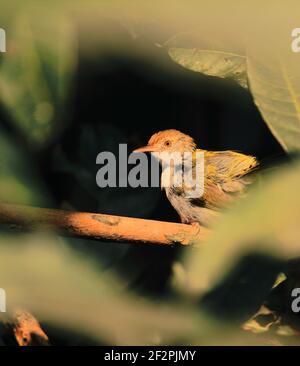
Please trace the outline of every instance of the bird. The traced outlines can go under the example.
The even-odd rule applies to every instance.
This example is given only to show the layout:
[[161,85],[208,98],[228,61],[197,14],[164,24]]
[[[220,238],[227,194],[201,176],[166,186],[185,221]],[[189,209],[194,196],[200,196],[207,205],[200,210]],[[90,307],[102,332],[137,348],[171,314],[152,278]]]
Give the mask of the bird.
[[192,157],[192,171],[194,171],[198,163],[196,158],[197,153],[201,153],[204,158],[203,179],[203,188],[198,195],[191,195],[190,188],[186,186],[184,180],[182,185],[175,185],[176,178],[169,184],[165,184],[167,172],[162,171],[161,178],[161,187],[166,191],[166,195],[171,204],[178,214],[182,223],[209,227],[218,218],[222,209],[235,199],[244,196],[248,185],[254,180],[250,173],[256,169],[259,165],[258,161],[255,157],[238,152],[229,150],[223,151],[209,151],[198,148],[192,137],[175,129],[168,129],[153,134],[149,140],[147,145],[134,150],[134,153],[152,153],[163,164],[166,155],[162,153],[172,154],[176,153],[184,158],[180,163],[181,169],[176,169],[176,162],[173,168],[173,178],[182,173],[182,167],[185,163],[184,157],[188,152]]

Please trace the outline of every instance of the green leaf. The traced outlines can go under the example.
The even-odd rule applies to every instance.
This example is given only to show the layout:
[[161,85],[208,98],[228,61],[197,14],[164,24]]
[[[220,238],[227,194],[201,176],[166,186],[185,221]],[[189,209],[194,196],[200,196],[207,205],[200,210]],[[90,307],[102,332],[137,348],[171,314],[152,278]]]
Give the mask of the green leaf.
[[253,189],[246,198],[239,201],[228,213],[224,213],[219,222],[214,228],[208,241],[195,253],[187,257],[187,267],[189,271],[190,281],[193,285],[193,289],[196,293],[205,291],[222,281],[243,256],[253,253],[260,253],[281,259],[289,259],[300,255],[300,229],[299,225],[300,219],[300,197],[298,193],[300,177],[300,161],[288,167],[282,168],[274,173],[258,186]]
[[214,76],[222,78],[231,79],[239,83],[243,88],[247,88],[246,58],[244,56],[232,53],[212,50],[191,49],[181,48],[170,48],[168,52],[173,61],[190,70],[202,73],[210,76]]
[[10,139],[4,131],[0,128],[0,202],[24,204],[39,205],[48,203],[48,196],[44,189],[42,189],[37,175],[33,168],[30,160],[30,156],[26,156],[22,150],[15,144],[15,141]]
[[200,317],[196,309],[184,308],[172,302],[159,303],[146,300],[132,294],[125,292],[124,284],[111,273],[104,275],[97,272],[95,262],[68,250],[61,239],[59,244],[55,238],[44,234],[43,236],[37,235],[18,236],[0,239],[1,252],[0,265],[1,286],[7,292],[7,309],[10,314],[17,308],[24,308],[30,310],[41,321],[45,321],[54,325],[77,332],[77,334],[86,335],[105,344],[132,345],[168,344],[188,339],[196,335],[205,335],[212,324],[208,317],[203,318],[199,325]]
[[289,64],[287,56],[283,61],[266,57],[255,58],[250,55],[247,62],[248,76],[250,85],[254,100],[269,128],[285,150],[290,151],[300,151],[300,71],[298,65],[298,61],[294,59]]
[[55,17],[49,12],[46,19],[31,18],[25,15],[17,17],[15,21],[15,28],[11,27],[8,50],[0,65],[1,78],[0,83],[0,99],[13,121],[33,146],[38,148],[63,126],[64,118],[63,113],[70,83],[70,79],[73,71],[75,59],[74,52],[73,31],[67,19],[61,16]]

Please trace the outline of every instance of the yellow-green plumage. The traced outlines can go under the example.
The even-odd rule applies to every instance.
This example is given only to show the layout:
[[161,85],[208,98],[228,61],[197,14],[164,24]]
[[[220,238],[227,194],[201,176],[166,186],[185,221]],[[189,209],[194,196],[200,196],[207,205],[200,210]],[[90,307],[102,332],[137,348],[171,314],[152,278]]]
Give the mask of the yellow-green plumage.
[[183,223],[199,223],[205,226],[209,226],[218,216],[218,212],[234,199],[238,198],[244,194],[247,186],[253,180],[247,175],[257,167],[258,163],[254,157],[231,151],[221,151],[215,152],[197,149],[193,154],[200,152],[204,153],[204,191],[202,196],[190,198],[189,191],[183,184],[183,187],[165,187],[167,197],[172,205],[178,213]]
[[203,198],[207,207],[209,208],[218,209],[238,195],[240,195],[244,193],[246,187],[251,181],[248,175],[251,172],[257,167],[258,163],[254,157],[231,151],[222,151],[218,152],[204,151],[204,194]]

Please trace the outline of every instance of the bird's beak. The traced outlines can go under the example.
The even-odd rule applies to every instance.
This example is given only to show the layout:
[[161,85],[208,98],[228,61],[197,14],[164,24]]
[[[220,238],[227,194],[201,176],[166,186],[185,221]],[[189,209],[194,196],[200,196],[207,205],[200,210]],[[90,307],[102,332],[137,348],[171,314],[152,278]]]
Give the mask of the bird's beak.
[[145,146],[138,148],[133,151],[133,153],[137,153],[152,152],[156,152],[159,150],[154,146],[149,145]]

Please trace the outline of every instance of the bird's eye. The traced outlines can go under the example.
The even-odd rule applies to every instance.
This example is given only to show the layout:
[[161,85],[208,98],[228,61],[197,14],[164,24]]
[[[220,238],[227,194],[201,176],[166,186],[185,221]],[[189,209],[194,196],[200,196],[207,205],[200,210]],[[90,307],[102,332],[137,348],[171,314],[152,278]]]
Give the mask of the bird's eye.
[[164,145],[168,147],[171,146],[171,141],[167,140],[164,142]]

